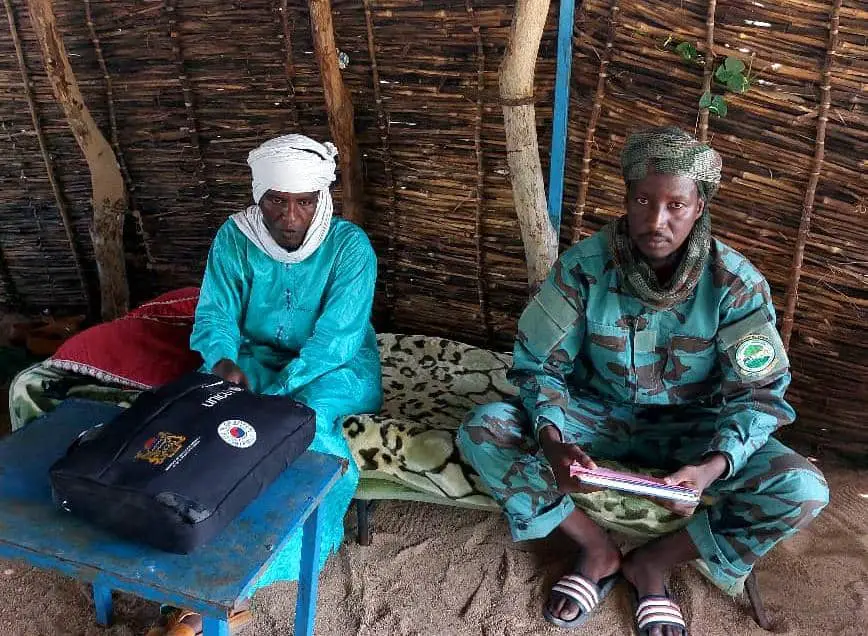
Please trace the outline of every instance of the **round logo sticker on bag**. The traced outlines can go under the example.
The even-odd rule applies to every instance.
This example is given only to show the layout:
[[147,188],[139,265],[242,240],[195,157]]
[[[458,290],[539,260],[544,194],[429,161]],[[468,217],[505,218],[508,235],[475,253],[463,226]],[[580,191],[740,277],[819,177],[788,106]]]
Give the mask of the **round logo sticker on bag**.
[[250,448],[256,441],[256,430],[248,423],[241,420],[227,420],[218,425],[218,434],[223,441],[236,448]]
[[751,335],[739,343],[735,353],[735,361],[740,371],[746,374],[756,374],[764,372],[771,367],[776,358],[776,352],[774,347],[769,339],[765,337],[757,335]]

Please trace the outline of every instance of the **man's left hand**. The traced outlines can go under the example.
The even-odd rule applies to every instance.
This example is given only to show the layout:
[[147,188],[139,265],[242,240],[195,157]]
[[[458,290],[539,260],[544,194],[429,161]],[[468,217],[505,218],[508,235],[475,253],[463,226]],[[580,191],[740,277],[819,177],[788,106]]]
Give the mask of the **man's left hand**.
[[[704,490],[726,472],[728,465],[727,459],[724,455],[717,453],[707,458],[704,462],[696,465],[686,465],[663,479],[667,485],[680,485],[697,491],[701,497]],[[692,515],[698,503],[686,503],[660,499],[656,501],[664,507],[677,514],[684,516]]]

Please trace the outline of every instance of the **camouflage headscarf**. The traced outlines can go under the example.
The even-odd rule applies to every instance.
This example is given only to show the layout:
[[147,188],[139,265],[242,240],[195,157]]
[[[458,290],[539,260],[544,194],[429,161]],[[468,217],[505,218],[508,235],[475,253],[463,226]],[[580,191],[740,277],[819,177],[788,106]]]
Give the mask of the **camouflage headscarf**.
[[675,127],[657,127],[635,133],[628,138],[622,151],[621,158],[622,172],[625,182],[641,180],[651,171],[688,177],[697,182],[700,195],[707,203],[716,193],[721,179],[722,162],[718,153],[679,128]]
[[667,309],[686,299],[695,287],[707,261],[711,244],[710,200],[717,192],[721,177],[721,158],[717,152],[676,127],[657,127],[634,133],[626,142],[621,157],[622,173],[628,188],[631,182],[643,179],[650,171],[689,177],[695,181],[700,196],[705,202],[704,212],[694,226],[683,247],[682,259],[670,281],[664,286],[658,280],[653,270],[633,245],[629,236],[627,216],[623,216],[615,222],[611,235],[613,252],[626,290],[647,305],[656,309]]

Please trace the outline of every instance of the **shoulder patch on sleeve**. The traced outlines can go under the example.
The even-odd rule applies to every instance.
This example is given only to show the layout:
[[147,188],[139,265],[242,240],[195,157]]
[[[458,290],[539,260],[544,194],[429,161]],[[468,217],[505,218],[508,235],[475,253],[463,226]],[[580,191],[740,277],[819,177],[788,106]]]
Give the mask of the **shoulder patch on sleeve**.
[[758,309],[741,320],[719,330],[718,339],[721,349],[725,351],[735,371],[744,379],[760,379],[789,367],[789,361],[780,336],[765,309]]
[[541,359],[545,359],[554,347],[561,341],[568,330],[574,328],[578,315],[578,309],[560,293],[552,284],[547,282],[536,293],[521,316],[518,324],[519,336],[531,353]]

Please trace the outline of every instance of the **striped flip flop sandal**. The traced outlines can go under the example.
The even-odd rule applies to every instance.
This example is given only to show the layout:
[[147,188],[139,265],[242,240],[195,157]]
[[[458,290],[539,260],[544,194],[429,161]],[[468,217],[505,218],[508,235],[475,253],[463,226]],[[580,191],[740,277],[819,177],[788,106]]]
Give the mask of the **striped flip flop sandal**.
[[667,588],[664,595],[649,595],[639,598],[637,591],[633,587],[632,594],[634,609],[634,627],[638,636],[647,636],[653,627],[673,627],[680,630],[682,636],[690,636],[681,610],[678,604],[673,601]]
[[560,594],[577,605],[580,610],[577,616],[570,620],[562,619],[553,615],[549,609],[549,600],[544,607],[543,614],[546,621],[556,626],[569,629],[578,627],[588,620],[593,611],[598,608],[620,579],[620,573],[617,572],[602,579],[596,583],[575,571],[562,577],[552,588],[552,594]]

